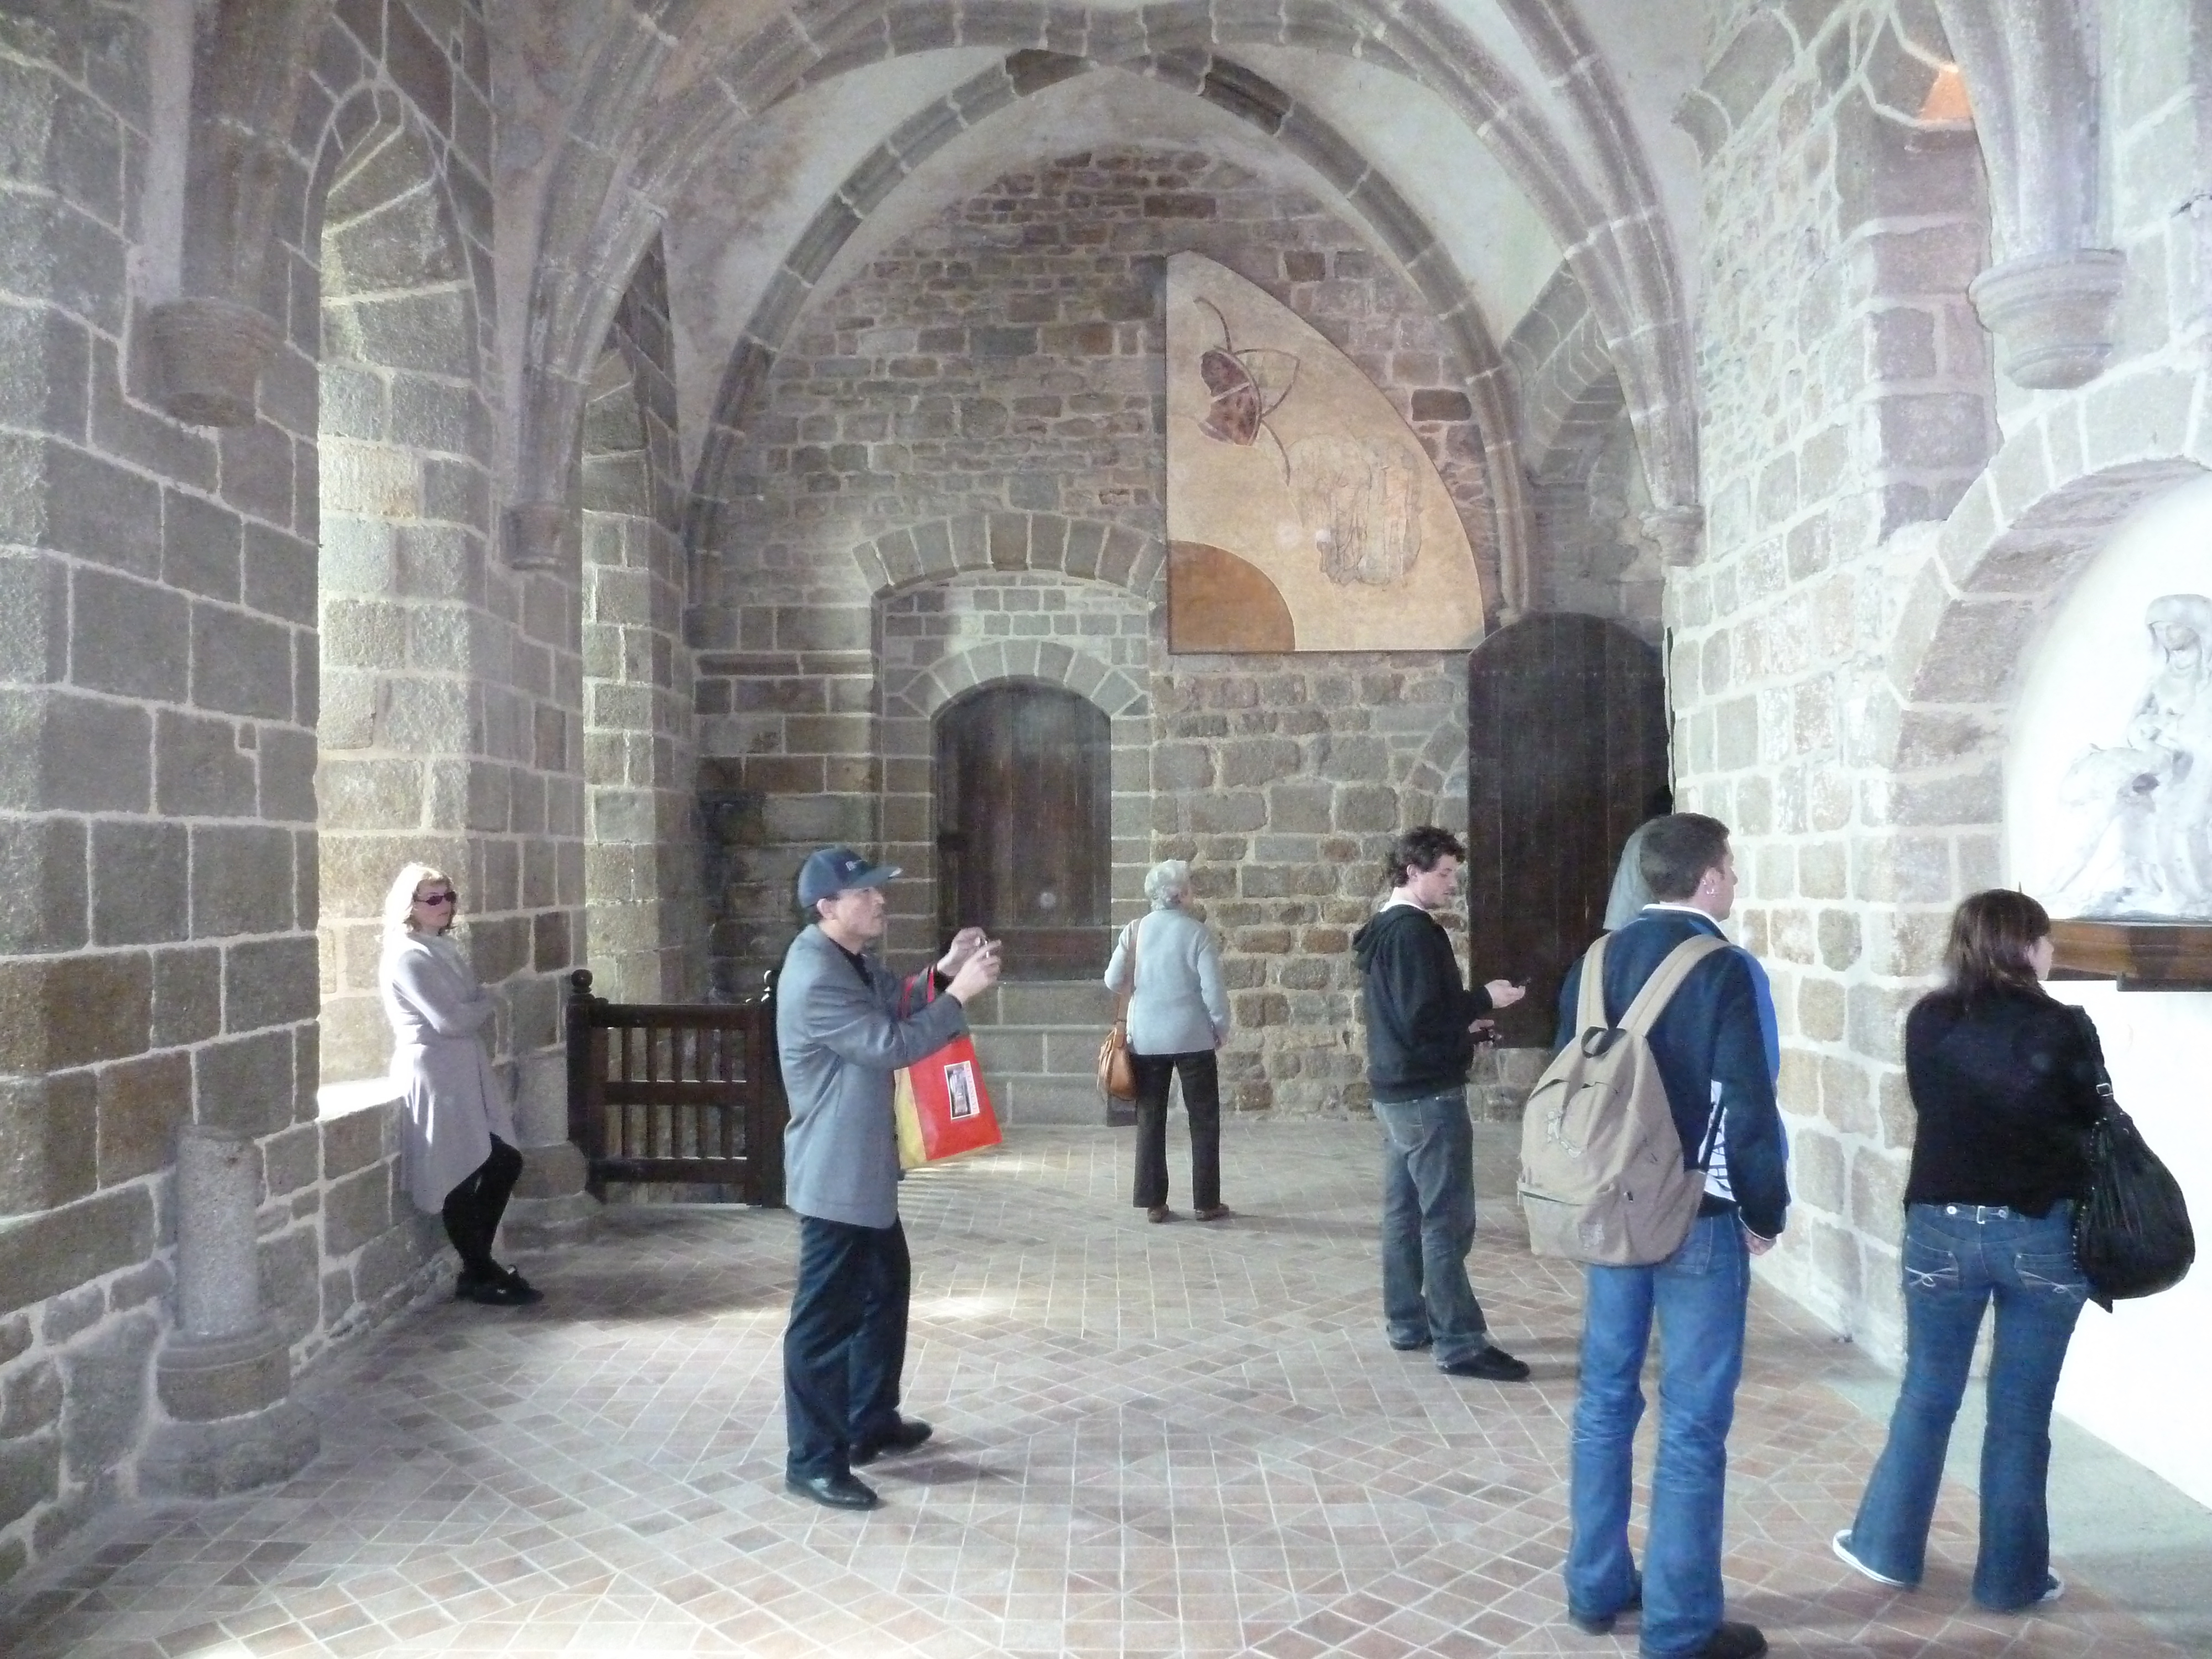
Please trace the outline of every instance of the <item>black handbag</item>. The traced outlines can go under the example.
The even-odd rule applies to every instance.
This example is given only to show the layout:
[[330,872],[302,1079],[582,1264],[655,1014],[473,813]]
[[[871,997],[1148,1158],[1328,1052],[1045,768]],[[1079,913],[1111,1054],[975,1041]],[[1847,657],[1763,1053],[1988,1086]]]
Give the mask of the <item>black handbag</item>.
[[2110,1311],[2115,1301],[2152,1295],[2180,1282],[2194,1262],[2194,1236],[2183,1192],[2172,1173],[2144,1141],[2128,1115],[2118,1107],[2093,1021],[2076,1010],[2094,1062],[2102,1116],[2087,1135],[2087,1181],[2074,1217],[2074,1243],[2077,1265],[2089,1283],[2092,1299]]

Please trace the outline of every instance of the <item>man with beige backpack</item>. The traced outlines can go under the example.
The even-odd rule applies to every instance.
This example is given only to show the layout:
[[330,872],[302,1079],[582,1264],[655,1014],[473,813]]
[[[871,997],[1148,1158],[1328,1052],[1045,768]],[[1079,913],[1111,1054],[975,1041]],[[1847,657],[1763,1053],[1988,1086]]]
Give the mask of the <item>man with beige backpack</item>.
[[[1104,975],[1105,987],[1124,999],[1115,1030],[1126,1037],[1125,1057],[1138,1118],[1133,1201],[1153,1224],[1170,1220],[1165,1142],[1167,1100],[1171,1073],[1179,1078],[1190,1131],[1194,1209],[1200,1221],[1225,1220],[1231,1212],[1220,1201],[1218,1050],[1229,1035],[1230,1014],[1215,943],[1206,925],[1185,908],[1192,888],[1188,862],[1175,859],[1155,865],[1144,879],[1149,912],[1121,930]],[[1101,1054],[1102,1085],[1110,1057]]]
[[[1676,812],[1646,825],[1639,861],[1655,901],[1624,927],[1601,939],[1569,974],[1560,996],[1559,1054],[1531,1093],[1524,1115],[1521,1194],[1534,1250],[1587,1264],[1579,1391],[1571,1437],[1566,1596],[1571,1620],[1593,1635],[1610,1632],[1620,1613],[1641,1609],[1638,1648],[1644,1659],[1755,1659],[1767,1646],[1755,1626],[1725,1620],[1721,1563],[1726,1443],[1741,1370],[1751,1255],[1765,1252],[1784,1229],[1789,1200],[1785,1146],[1760,1013],[1759,977],[1751,959],[1720,935],[1737,885],[1726,826],[1704,815]],[[1639,1573],[1628,1541],[1634,1435],[1644,1407],[1640,1376],[1655,1323],[1661,1337],[1661,1418],[1644,1559]]]

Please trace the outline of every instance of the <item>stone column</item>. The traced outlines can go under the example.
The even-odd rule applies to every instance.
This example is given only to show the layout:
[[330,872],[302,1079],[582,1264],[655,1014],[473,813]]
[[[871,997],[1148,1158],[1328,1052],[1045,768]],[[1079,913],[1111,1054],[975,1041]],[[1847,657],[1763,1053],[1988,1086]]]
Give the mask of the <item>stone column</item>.
[[567,1059],[561,1050],[547,1050],[523,1057],[517,1066],[516,1129],[521,1137],[525,1166],[502,1224],[502,1235],[512,1247],[531,1249],[574,1242],[586,1236],[600,1212],[600,1202],[586,1190],[587,1165],[583,1153],[568,1138]]
[[285,1478],[309,1462],[319,1448],[319,1430],[310,1413],[289,1398],[289,1346],[263,1306],[256,1244],[256,1215],[261,1177],[258,1150],[251,1136],[237,1130],[190,1124],[181,1131],[175,1173],[178,1224],[176,1326],[155,1361],[156,1393],[168,1420],[157,1422],[141,1465],[141,1480],[149,1490],[209,1497],[237,1492]]

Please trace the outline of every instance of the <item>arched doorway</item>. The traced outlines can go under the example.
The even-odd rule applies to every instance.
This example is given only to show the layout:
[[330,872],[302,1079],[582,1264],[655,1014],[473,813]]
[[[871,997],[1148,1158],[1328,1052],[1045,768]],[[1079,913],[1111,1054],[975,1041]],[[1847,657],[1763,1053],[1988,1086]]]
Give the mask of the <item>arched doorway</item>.
[[1109,939],[1111,848],[1109,723],[1104,712],[1075,692],[1033,682],[1014,681],[990,684],[945,708],[934,720],[939,916],[941,937],[972,921],[1004,942],[1006,975],[1016,979],[1087,978],[1103,969]]
[[1554,1034],[1557,998],[1567,967],[1598,934],[1622,842],[1644,817],[1662,808],[1669,780],[1667,708],[1659,653],[1626,629],[1592,616],[1558,613],[1529,617],[1488,637],[1469,660],[1468,896],[1473,968],[1478,977],[1527,977],[1529,996],[1499,1018],[1504,1041],[1515,1047],[1547,1047]]

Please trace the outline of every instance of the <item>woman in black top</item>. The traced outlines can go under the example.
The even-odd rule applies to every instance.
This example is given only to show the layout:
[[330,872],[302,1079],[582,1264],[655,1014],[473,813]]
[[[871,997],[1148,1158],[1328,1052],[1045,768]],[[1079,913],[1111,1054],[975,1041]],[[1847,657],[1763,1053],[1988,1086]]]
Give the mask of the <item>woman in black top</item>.
[[1834,1535],[1834,1553],[1865,1576],[1896,1588],[1917,1586],[1952,1424],[1963,1393],[1985,1305],[1996,1306],[1979,1488],[1981,1537],[1972,1593],[1987,1608],[2008,1612],[2058,1597],[2063,1584],[2050,1570],[2045,1496],[2051,1404],[2070,1335],[2088,1291],[2071,1248],[2074,1200],[2085,1187],[2084,1133],[2100,1115],[2094,1030],[2084,1016],[2042,989],[2052,960],[2048,915],[2032,897],[2000,889],[1972,895],[1955,912],[1946,955],[1947,983],[1915,1005],[1906,1021],[1906,1076],[1917,1115],[1901,1259],[1908,1332],[1905,1372],[1887,1443],[1850,1528]]

